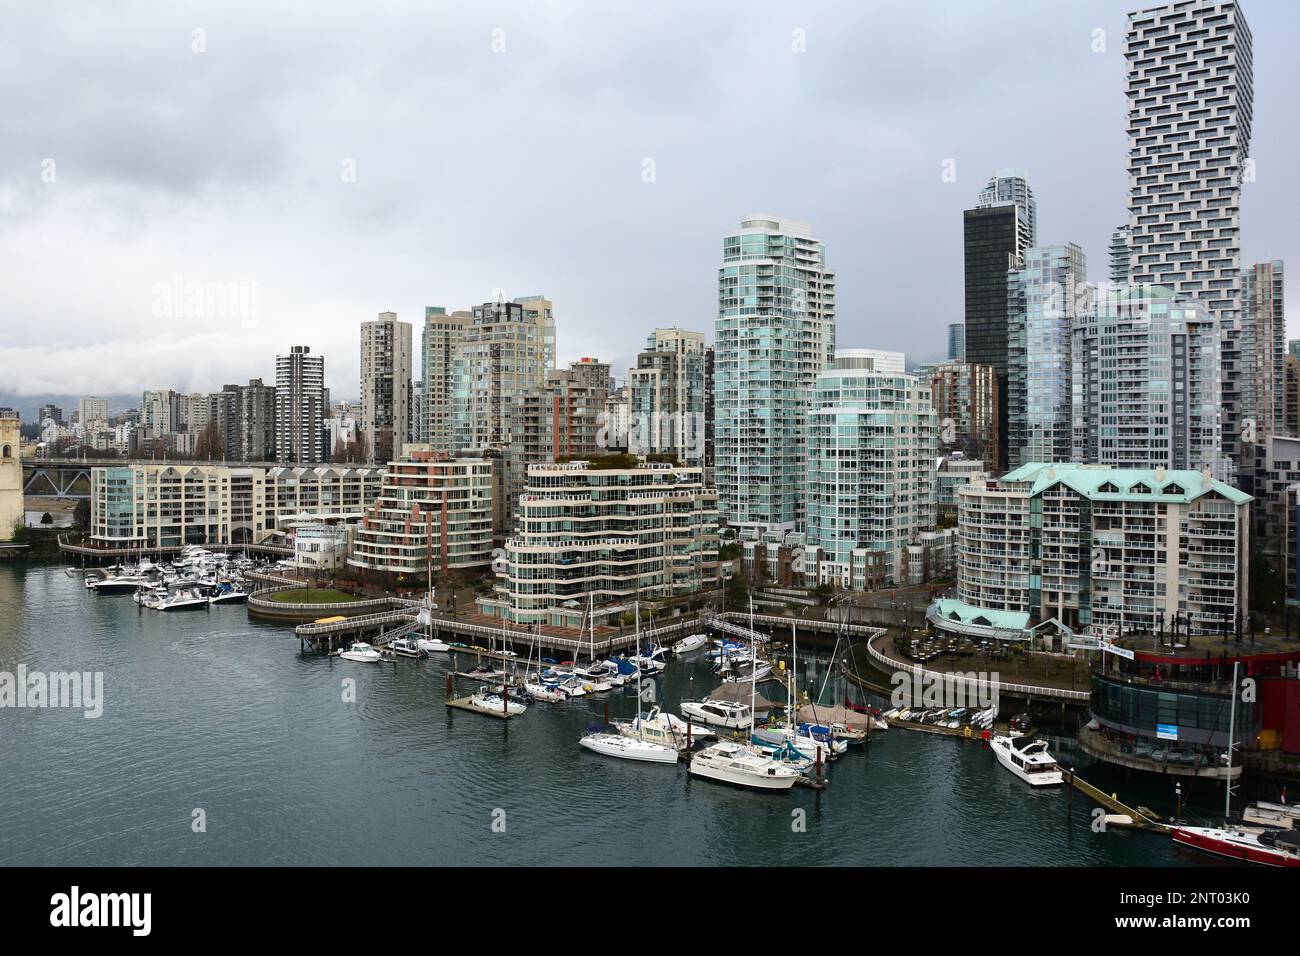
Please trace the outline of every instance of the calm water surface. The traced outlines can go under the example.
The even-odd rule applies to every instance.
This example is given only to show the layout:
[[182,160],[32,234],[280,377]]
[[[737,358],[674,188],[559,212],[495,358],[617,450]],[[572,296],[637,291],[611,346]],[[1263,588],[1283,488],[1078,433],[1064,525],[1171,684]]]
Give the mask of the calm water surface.
[[[893,729],[833,765],[830,789],[776,794],[753,793],[689,778],[684,767],[643,766],[600,757],[578,747],[576,739],[610,707],[611,717],[634,715],[635,701],[619,692],[558,705],[533,705],[522,718],[506,722],[445,708],[446,659],[366,666],[301,652],[291,629],[250,621],[242,605],[172,615],[140,610],[129,596],[93,596],[56,566],[0,566],[0,670],[104,672],[104,716],[86,720],[78,710],[0,709],[0,864],[412,864],[558,864],[1147,865],[1205,863],[1147,834],[1090,832],[1087,800],[1075,793],[1071,818],[1065,789],[1035,792],[1001,768],[983,745]],[[1173,802],[1166,783],[1142,784],[1096,767],[1084,775],[1130,800],[1167,811]],[[716,684],[705,665],[674,663],[662,678],[668,702],[703,694]],[[1190,803],[1208,815],[1221,797],[1207,785]],[[1085,760],[1063,741],[1053,746],[1065,763]],[[190,829],[194,809],[206,811],[207,833]],[[356,679],[356,703],[343,702],[343,679]],[[792,829],[792,809],[806,810],[806,833]],[[820,685],[822,665],[809,661],[806,674]]]

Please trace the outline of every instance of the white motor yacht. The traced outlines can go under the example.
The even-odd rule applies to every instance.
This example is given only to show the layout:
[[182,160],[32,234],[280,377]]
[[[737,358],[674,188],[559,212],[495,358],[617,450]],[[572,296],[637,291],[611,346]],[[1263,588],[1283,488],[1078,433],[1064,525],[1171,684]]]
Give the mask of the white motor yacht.
[[416,643],[419,648],[427,653],[446,653],[450,651],[450,646],[444,641],[438,638],[431,638],[417,638]]
[[999,762],[1019,778],[1034,786],[1060,785],[1065,781],[1055,759],[1048,753],[1046,741],[1018,735],[1005,736],[996,734],[991,741],[991,747]]
[[707,699],[699,702],[683,701],[680,706],[682,713],[709,726],[731,729],[745,729],[753,723],[750,708],[747,704],[727,701]]
[[337,656],[355,662],[379,662],[382,658],[381,653],[366,642],[354,642],[347,651],[340,651]]
[[680,718],[655,707],[644,717],[639,717],[631,721],[615,722],[614,726],[620,735],[680,750],[686,750],[689,742],[694,743],[716,735],[709,728],[691,724],[688,731],[688,723]]
[[167,598],[152,606],[156,609],[165,612],[173,611],[207,609],[210,605],[207,596],[197,588],[181,588]]
[[701,751],[692,758],[690,765],[690,773],[695,776],[744,787],[767,790],[790,790],[801,773],[797,770],[781,762],[764,757],[743,744],[731,742],[720,742]]
[[708,635],[701,633],[697,633],[688,636],[677,642],[672,647],[673,654],[679,656],[698,649],[705,646],[708,642]]

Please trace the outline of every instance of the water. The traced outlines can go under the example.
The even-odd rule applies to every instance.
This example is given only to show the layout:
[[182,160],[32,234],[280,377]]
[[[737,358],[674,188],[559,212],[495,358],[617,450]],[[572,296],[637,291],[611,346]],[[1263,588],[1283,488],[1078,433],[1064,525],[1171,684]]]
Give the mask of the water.
[[[685,768],[632,764],[590,754],[576,744],[585,727],[601,720],[606,699],[613,717],[633,715],[635,699],[618,691],[559,705],[535,704],[520,718],[508,722],[445,708],[445,659],[365,666],[301,652],[291,629],[252,621],[239,604],[190,613],[141,612],[129,596],[94,596],[55,566],[0,566],[0,670],[104,672],[104,716],[86,720],[80,710],[0,709],[0,864],[126,865],[329,864],[919,865],[1062,864],[1161,865],[1207,862],[1149,834],[1089,831],[1090,803],[1076,792],[1068,823],[1066,790],[1034,791],[1000,767],[984,745],[892,729],[833,764],[826,792],[755,793],[688,778]],[[669,702],[705,692],[716,684],[705,666],[678,663],[662,675]],[[1095,770],[1084,775],[1136,802],[1171,810],[1165,783],[1142,784]],[[355,679],[356,703],[343,703],[343,681]],[[206,815],[206,833],[192,832],[195,809]],[[1205,812],[1221,797],[1204,785]],[[805,831],[797,832],[795,809],[804,810]]]

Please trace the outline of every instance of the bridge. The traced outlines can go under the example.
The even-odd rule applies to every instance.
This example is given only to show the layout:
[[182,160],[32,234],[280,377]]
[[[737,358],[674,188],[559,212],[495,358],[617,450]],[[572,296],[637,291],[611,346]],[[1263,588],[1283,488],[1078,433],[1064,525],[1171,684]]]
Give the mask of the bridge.
[[282,462],[222,461],[195,461],[179,459],[158,459],[148,458],[128,459],[108,457],[104,458],[56,458],[23,460],[23,491],[25,496],[36,496],[70,498],[89,498],[91,493],[91,469],[98,467],[126,467],[145,464],[170,464],[178,467],[213,466],[270,468],[286,466],[293,467],[328,467],[328,462],[318,466],[305,466]]

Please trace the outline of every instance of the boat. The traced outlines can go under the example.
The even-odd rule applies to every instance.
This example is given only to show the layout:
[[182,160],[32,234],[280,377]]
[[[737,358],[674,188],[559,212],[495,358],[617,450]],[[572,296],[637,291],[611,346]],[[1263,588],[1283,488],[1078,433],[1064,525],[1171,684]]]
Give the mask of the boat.
[[662,763],[676,763],[679,758],[678,749],[615,733],[598,732],[585,735],[579,740],[579,745],[596,753],[621,759]]
[[427,653],[445,653],[450,651],[450,646],[445,642],[438,638],[428,637],[417,638],[416,643],[419,648]]
[[482,690],[469,697],[466,703],[479,710],[500,714],[504,713],[510,716],[517,716],[522,714],[528,709],[526,705],[512,698],[508,699],[496,694]]
[[411,658],[421,658],[427,656],[427,652],[420,648],[418,640],[407,638],[400,638],[390,642],[389,647],[392,652],[400,656]]
[[524,690],[534,701],[557,703],[567,699],[568,695],[558,687],[549,685],[533,680],[527,680],[524,685]]
[[614,726],[621,735],[659,744],[681,751],[687,749],[688,742],[693,743],[716,735],[709,728],[691,724],[672,714],[655,707],[644,717],[639,716],[633,721],[614,722]]
[[1176,826],[1171,834],[1174,843],[1216,856],[1255,864],[1288,868],[1300,868],[1300,832],[1292,830],[1268,830],[1256,832],[1230,828]]
[[224,582],[217,585],[215,591],[208,596],[208,601],[210,605],[247,602],[248,592],[228,582]]
[[705,646],[708,642],[708,635],[701,633],[697,633],[688,636],[677,642],[671,648],[673,655],[680,656],[686,654]]
[[720,782],[756,789],[769,790],[790,790],[800,775],[799,770],[755,752],[743,744],[729,741],[723,741],[706,748],[693,756],[689,768],[691,775]]
[[355,642],[345,651],[339,651],[337,655],[343,659],[358,662],[379,662],[382,658],[381,653],[366,642]]
[[731,729],[745,729],[753,723],[750,707],[743,703],[721,700],[706,699],[698,702],[684,701],[680,704],[681,712],[691,718],[697,719],[709,726]]
[[[580,737],[579,744],[585,748],[604,755],[624,759],[675,764],[678,758],[678,751],[685,746],[685,735],[678,744],[671,717],[661,719],[659,709],[655,707],[650,716],[653,720],[643,720],[641,714],[641,694],[637,693],[637,717],[634,722],[622,724],[616,723],[614,734],[604,729]],[[641,659],[639,601],[634,605],[635,616],[636,656]]]
[[1300,806],[1262,801],[1258,801],[1243,808],[1242,823],[1274,829],[1300,829]]
[[1021,779],[1034,786],[1061,785],[1065,780],[1055,760],[1048,751],[1046,741],[1017,735],[993,735],[991,742],[993,752],[1001,764]]
[[646,648],[646,653],[637,655],[634,661],[642,672],[649,673],[660,672],[664,670],[668,663],[668,653],[665,648]]
[[762,680],[771,675],[772,669],[772,663],[760,659],[755,661],[749,660],[741,660],[732,663],[729,671],[722,676],[723,681],[731,683],[750,682]]
[[170,611],[206,609],[210,606],[207,597],[199,588],[182,588],[172,595],[152,606],[158,611]]
[[123,574],[100,577],[96,576],[87,576],[85,583],[86,588],[93,591],[97,594],[119,594],[132,592],[141,587],[153,587],[156,582],[155,576],[138,573],[121,573]]

